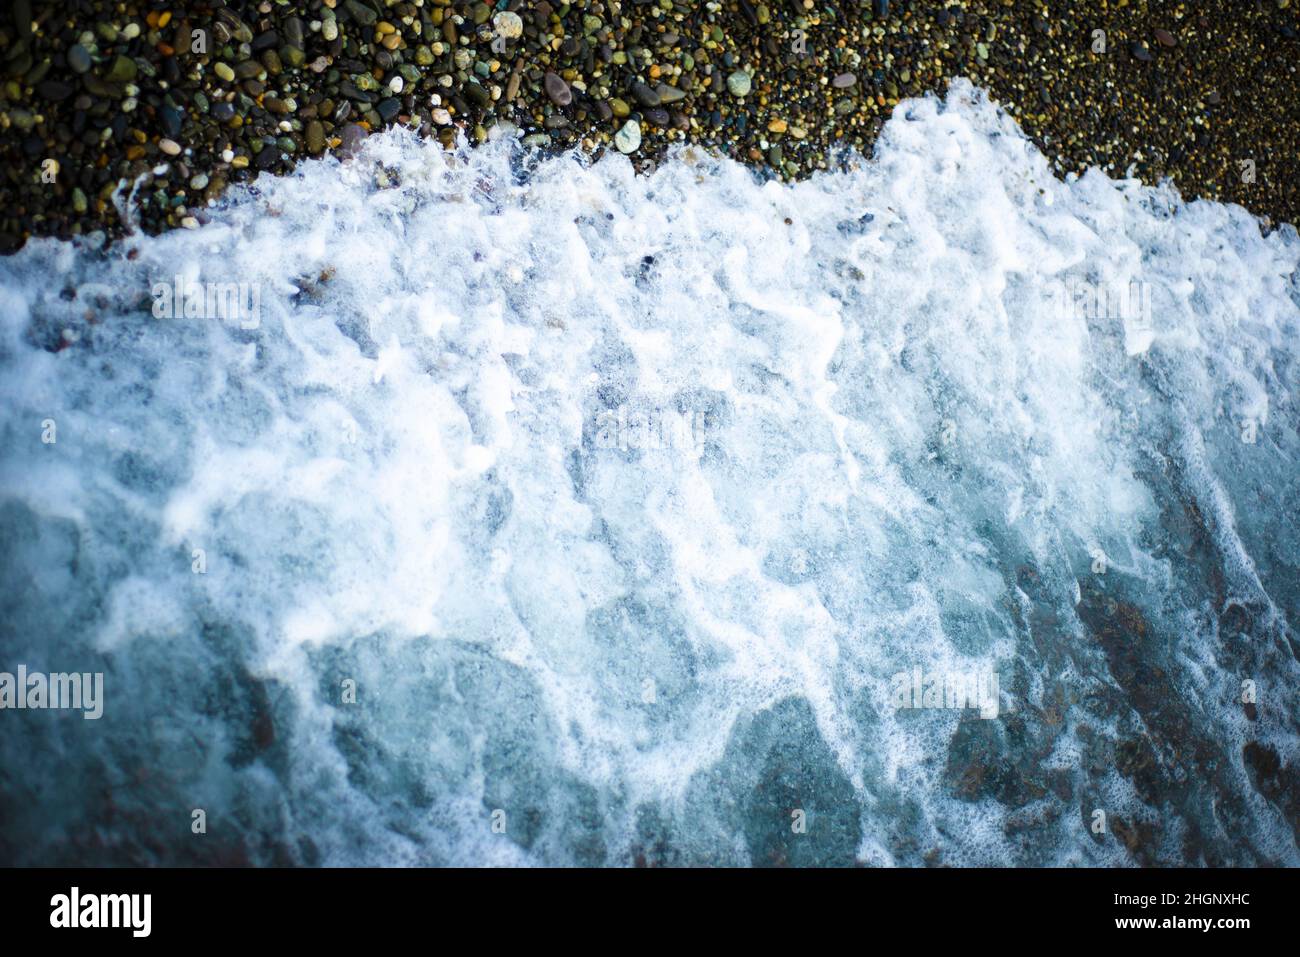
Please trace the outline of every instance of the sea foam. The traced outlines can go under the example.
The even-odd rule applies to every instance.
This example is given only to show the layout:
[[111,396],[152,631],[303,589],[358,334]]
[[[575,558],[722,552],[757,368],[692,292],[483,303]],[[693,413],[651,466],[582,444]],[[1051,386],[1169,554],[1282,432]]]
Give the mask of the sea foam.
[[[902,864],[1296,863],[1297,662],[1292,624],[1300,610],[1300,439],[1296,401],[1300,242],[1290,226],[1265,236],[1248,212],[1093,172],[1062,182],[1004,112],[961,81],[946,96],[900,104],[870,158],[789,186],[688,147],[642,178],[624,157],[537,159],[508,137],[450,154],[401,130],[371,137],[355,161],[317,160],[233,193],[204,228],[115,243],[34,241],[0,266],[0,667],[105,672],[103,720],[67,722],[50,713],[0,713],[0,857],[21,863]],[[993,708],[932,707],[896,707],[895,676],[993,675]],[[157,284],[182,303],[185,288],[255,288],[257,318],[155,311]],[[1093,309],[1077,289],[1142,290],[1146,310]]]

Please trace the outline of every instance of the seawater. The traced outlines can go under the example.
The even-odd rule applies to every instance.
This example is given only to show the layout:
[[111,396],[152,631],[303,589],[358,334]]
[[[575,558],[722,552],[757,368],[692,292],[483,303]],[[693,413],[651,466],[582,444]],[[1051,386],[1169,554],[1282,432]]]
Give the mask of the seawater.
[[[290,175],[233,191],[204,228],[114,243],[35,241],[0,265],[0,670],[105,672],[101,721],[45,711],[0,712],[0,857],[8,863],[587,864],[1297,864],[1297,619],[1300,609],[1300,417],[1297,413],[1300,240],[1290,226],[1266,234],[1248,212],[1093,172],[1062,181],[1001,109],[961,81],[946,96],[901,104],[870,157],[789,186],[688,147],[642,178],[624,157],[537,159],[508,137],[451,155],[400,130],[371,137],[357,159],[304,162]],[[156,311],[158,285],[256,290],[258,318]],[[1080,307],[1078,288],[1140,290],[1141,311]],[[998,700],[945,708],[945,676],[964,676]],[[681,441],[664,440],[662,422],[689,422]]]

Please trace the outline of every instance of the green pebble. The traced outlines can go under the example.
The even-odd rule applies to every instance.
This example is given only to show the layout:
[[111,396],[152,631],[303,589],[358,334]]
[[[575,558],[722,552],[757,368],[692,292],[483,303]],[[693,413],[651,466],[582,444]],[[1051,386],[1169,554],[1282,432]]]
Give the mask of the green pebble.
[[749,75],[742,70],[737,70],[728,77],[726,82],[728,89],[732,95],[741,98],[746,96],[750,93],[752,85],[752,81]]
[[137,72],[137,66],[131,58],[120,54],[115,58],[111,67],[105,78],[108,82],[117,83],[125,83],[135,79]]

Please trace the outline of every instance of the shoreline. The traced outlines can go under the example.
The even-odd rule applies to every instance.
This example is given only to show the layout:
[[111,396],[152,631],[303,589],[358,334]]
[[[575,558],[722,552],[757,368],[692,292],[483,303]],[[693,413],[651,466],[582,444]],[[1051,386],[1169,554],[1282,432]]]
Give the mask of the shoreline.
[[1148,185],[1170,177],[1183,196],[1239,203],[1270,224],[1300,221],[1300,3],[1264,0],[1232,10],[1153,9],[1144,2],[1052,3],[999,0],[938,4],[872,2],[813,5],[812,0],[685,2],[468,3],[461,0],[310,0],[306,3],[160,4],[91,4],[92,12],[73,21],[55,4],[17,0],[0,26],[0,52],[6,78],[0,86],[0,252],[14,252],[31,236],[124,235],[111,194],[142,176],[136,213],[145,233],[200,225],[227,186],[290,170],[299,158],[347,152],[373,130],[401,123],[450,147],[459,132],[480,143],[499,122],[518,126],[526,143],[554,152],[620,150],[645,172],[675,143],[691,142],[787,179],[805,179],[842,146],[869,156],[880,128],[900,99],[946,91],[950,79],[964,75],[1007,109],[1060,175],[1098,166],[1113,176],[1132,172]]

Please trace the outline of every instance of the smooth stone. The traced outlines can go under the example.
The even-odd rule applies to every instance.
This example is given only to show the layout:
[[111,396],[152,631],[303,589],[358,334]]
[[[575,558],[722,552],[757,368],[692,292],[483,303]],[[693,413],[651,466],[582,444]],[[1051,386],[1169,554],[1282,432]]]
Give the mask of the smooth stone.
[[665,84],[660,84],[655,91],[661,105],[664,105],[678,102],[686,98],[686,92],[676,87]]
[[378,14],[368,6],[355,0],[345,0],[344,7],[354,20],[364,26],[372,26],[378,21]]
[[737,70],[728,76],[726,82],[727,87],[730,93],[738,98],[746,96],[750,93],[752,86],[752,81],[749,75],[742,70]]
[[635,120],[629,120],[615,135],[614,141],[617,148],[621,153],[628,154],[635,152],[641,144],[641,129]]
[[129,57],[120,54],[114,60],[111,67],[105,77],[106,81],[114,83],[125,83],[135,79],[137,75],[137,64]]
[[338,154],[345,158],[354,156],[358,151],[367,135],[366,129],[358,124],[351,123],[344,126],[340,133],[341,143],[338,149]]
[[67,51],[67,59],[69,67],[75,72],[79,74],[83,74],[89,71],[92,65],[90,54],[84,47],[79,44],[75,44]]
[[523,34],[523,20],[518,14],[508,11],[504,11],[496,14],[493,20],[493,24],[498,34],[506,39],[517,39]]
[[660,103],[660,98],[657,93],[644,83],[638,82],[634,82],[631,87],[631,91],[637,102],[646,107],[657,107]]
[[180,135],[183,121],[183,114],[180,110],[164,103],[159,112],[160,118],[164,131],[168,137],[174,138]]
[[549,72],[544,76],[544,88],[549,98],[557,105],[562,107],[569,105],[572,101],[572,93],[567,83],[555,73]]
[[837,89],[845,89],[854,86],[857,82],[856,75],[850,72],[846,72],[835,76],[832,81],[832,86]]

